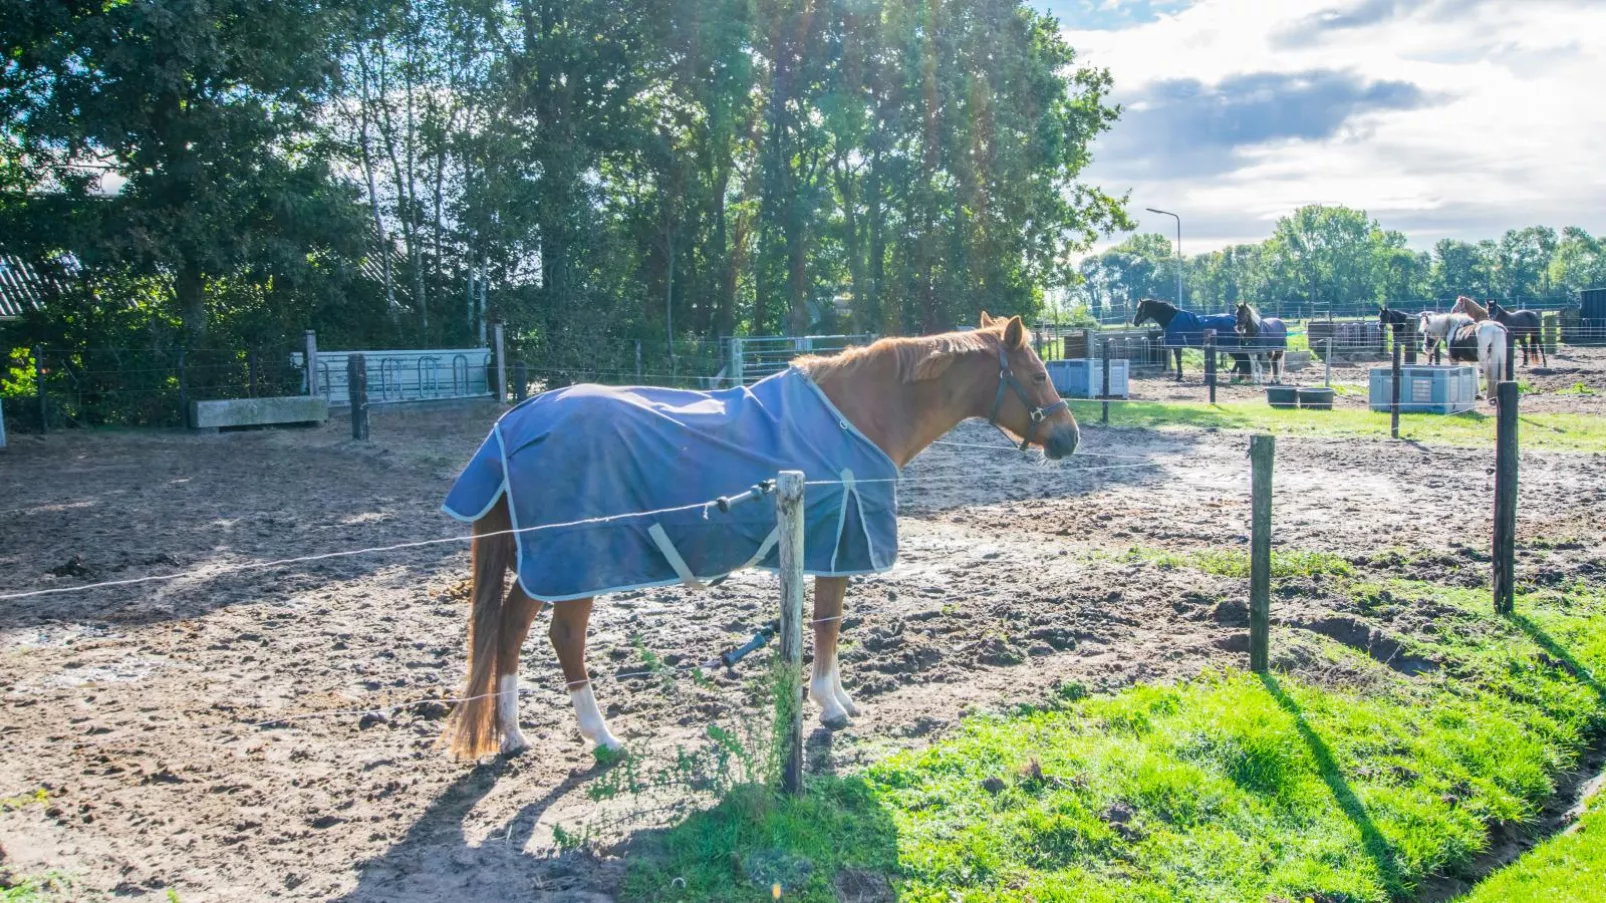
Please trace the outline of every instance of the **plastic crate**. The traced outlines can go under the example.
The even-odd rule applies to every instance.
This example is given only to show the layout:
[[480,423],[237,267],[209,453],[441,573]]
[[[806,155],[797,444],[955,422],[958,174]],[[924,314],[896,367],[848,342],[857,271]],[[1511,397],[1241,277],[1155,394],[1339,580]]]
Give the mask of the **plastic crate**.
[[[1093,398],[1104,397],[1103,386],[1103,359],[1068,359],[1044,362],[1053,385],[1061,397],[1082,398]],[[1109,363],[1111,388],[1108,397],[1125,399],[1129,397],[1129,360],[1112,358]]]
[[[1400,410],[1404,412],[1452,414],[1473,410],[1476,406],[1478,379],[1476,368],[1469,366],[1406,365],[1401,368]],[[1392,368],[1374,368],[1370,371],[1369,404],[1372,411],[1389,411],[1392,404]]]

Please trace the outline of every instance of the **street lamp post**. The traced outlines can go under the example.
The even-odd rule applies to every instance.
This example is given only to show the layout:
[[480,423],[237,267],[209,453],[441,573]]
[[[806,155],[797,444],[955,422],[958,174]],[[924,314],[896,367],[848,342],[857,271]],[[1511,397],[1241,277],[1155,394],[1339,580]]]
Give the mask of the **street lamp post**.
[[1177,264],[1177,293],[1176,302],[1179,308],[1183,306],[1184,301],[1182,288],[1183,276],[1182,272],[1183,264],[1181,246],[1181,223],[1179,214],[1155,208],[1146,208],[1149,212],[1173,217],[1176,221],[1177,238],[1176,242]]

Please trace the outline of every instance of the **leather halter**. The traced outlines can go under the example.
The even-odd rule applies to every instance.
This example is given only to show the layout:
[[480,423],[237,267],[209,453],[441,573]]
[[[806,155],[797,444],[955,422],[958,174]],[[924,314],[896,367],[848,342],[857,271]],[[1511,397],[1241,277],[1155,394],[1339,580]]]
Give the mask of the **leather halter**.
[[1068,410],[1068,401],[1062,398],[1055,403],[1046,407],[1034,407],[1032,400],[1026,390],[1014,377],[1008,361],[1007,351],[1000,347],[999,354],[1000,371],[998,387],[988,420],[991,425],[1003,432],[1003,428],[997,420],[1005,397],[1006,388],[1012,389],[1029,413],[1029,424],[1018,449],[1023,452],[1029,448],[1040,423],[1060,410]]

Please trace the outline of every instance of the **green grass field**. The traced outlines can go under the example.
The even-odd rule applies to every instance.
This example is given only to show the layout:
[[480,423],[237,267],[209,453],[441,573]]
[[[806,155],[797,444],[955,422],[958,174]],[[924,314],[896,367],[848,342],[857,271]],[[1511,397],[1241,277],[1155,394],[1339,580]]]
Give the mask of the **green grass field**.
[[[1386,438],[1390,435],[1390,414],[1345,408],[1328,411],[1274,409],[1261,402],[1233,402],[1211,405],[1203,403],[1121,402],[1111,405],[1111,425],[1116,427],[1163,428],[1207,428],[1275,433],[1281,435]],[[1576,452],[1606,452],[1606,417],[1587,414],[1534,413],[1520,415],[1519,437],[1523,447]],[[1401,438],[1430,443],[1463,446],[1493,446],[1497,418],[1481,411],[1454,415],[1401,414]],[[1100,413],[1099,402],[1072,402],[1072,410],[1080,422],[1096,423]]]
[[[812,777],[806,798],[791,801],[750,785],[649,842],[632,856],[624,897],[645,900],[754,900],[776,893],[791,900],[890,899],[921,901],[1383,901],[1408,898],[1430,875],[1460,874],[1486,845],[1490,824],[1531,821],[1555,791],[1557,780],[1606,727],[1606,591],[1579,585],[1520,596],[1515,619],[1490,615],[1487,593],[1401,580],[1364,580],[1324,555],[1285,557],[1283,572],[1326,575],[1376,624],[1417,619],[1428,626],[1400,635],[1408,654],[1437,663],[1437,670],[1411,678],[1316,633],[1276,629],[1272,655],[1299,653],[1301,675],[1212,672],[1179,686],[1137,686],[1110,696],[1088,696],[1073,685],[1037,705],[968,719],[957,734],[925,750],[900,752],[856,774]],[[1602,852],[1559,837],[1497,878],[1537,899],[1583,899],[1600,884]],[[1175,565],[1236,574],[1236,560],[1180,557]]]
[[1606,898],[1606,794],[1597,794],[1573,831],[1551,838],[1519,860],[1481,883],[1475,891],[1461,898],[1459,903],[1552,903],[1563,900],[1573,903],[1598,903]]

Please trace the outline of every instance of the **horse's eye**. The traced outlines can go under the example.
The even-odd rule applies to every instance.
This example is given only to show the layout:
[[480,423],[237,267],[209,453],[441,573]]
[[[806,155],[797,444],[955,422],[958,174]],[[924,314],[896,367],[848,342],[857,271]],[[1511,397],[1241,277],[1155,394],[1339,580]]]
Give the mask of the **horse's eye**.
[[1039,374],[1034,374],[1033,378],[1036,383],[1042,383],[1046,382],[1048,377],[1046,373],[1037,373]]

